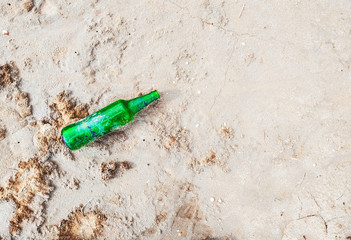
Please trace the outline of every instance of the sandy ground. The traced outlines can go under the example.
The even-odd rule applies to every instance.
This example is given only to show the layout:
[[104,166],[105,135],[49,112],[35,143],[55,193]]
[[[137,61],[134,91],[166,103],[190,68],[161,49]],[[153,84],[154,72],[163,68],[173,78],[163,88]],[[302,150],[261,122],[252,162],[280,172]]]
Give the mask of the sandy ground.
[[[213,239],[217,240],[272,239],[351,239],[351,73],[351,1],[236,1],[225,0],[177,1],[128,0],[122,1],[84,0],[2,0],[0,4],[0,29],[10,32],[0,37],[0,239]],[[70,152],[60,139],[61,128],[119,99],[129,99],[156,89],[161,93],[161,99],[138,115],[134,122],[77,151]]]

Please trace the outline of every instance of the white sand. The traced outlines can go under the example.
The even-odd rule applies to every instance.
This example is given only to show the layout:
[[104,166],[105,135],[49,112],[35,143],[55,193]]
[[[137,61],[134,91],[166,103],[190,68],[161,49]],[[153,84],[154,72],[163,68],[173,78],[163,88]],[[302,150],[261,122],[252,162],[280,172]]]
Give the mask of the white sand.
[[[351,234],[351,90],[350,80],[351,48],[350,31],[351,1],[232,1],[226,0],[178,1],[35,0],[31,7],[31,1],[9,0],[0,2],[0,31],[5,30],[10,34],[0,36],[0,67],[12,62],[9,83],[0,84],[0,185],[4,188],[0,195],[0,239],[51,239],[236,239],[347,239]],[[59,139],[59,131],[65,125],[80,118],[84,109],[92,113],[118,99],[129,99],[155,89],[161,93],[161,99],[138,115],[133,123],[78,151],[70,152]],[[106,182],[101,178],[101,163],[127,161],[133,168],[119,171]]]

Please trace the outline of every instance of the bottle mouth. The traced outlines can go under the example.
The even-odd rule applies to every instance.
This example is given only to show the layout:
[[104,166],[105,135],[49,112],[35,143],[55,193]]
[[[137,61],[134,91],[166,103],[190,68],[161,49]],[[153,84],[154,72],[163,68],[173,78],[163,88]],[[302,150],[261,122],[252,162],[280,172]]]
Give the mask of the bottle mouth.
[[154,93],[152,94],[154,95],[157,100],[158,98],[159,100],[160,96],[157,90],[155,90],[150,93]]

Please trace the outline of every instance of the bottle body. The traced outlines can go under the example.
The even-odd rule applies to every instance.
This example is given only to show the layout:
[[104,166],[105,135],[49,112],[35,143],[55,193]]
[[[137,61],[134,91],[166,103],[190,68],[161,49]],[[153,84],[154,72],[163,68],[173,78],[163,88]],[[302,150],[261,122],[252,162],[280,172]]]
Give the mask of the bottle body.
[[63,140],[71,150],[77,150],[98,138],[127,124],[133,121],[135,114],[152,102],[158,99],[159,95],[157,91],[155,91],[128,101],[120,99],[90,115],[83,119],[64,127],[61,132]]

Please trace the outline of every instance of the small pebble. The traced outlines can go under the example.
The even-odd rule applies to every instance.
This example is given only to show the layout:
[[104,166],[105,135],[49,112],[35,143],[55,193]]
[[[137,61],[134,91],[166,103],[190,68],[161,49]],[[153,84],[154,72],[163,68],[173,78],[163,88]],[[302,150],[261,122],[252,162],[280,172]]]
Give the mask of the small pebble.
[[[199,124],[196,124],[196,127],[199,127]],[[211,199],[212,199],[212,198],[211,197]]]
[[212,197],[210,199],[211,202],[214,202],[215,199]]
[[200,89],[199,91],[197,91],[198,94],[202,94],[201,93]]
[[222,203],[222,200],[220,199],[218,199],[218,203]]

